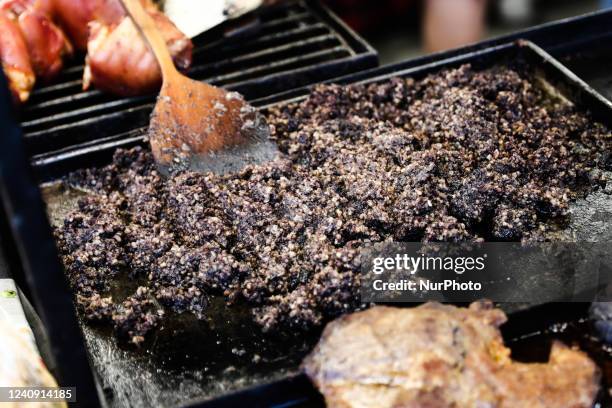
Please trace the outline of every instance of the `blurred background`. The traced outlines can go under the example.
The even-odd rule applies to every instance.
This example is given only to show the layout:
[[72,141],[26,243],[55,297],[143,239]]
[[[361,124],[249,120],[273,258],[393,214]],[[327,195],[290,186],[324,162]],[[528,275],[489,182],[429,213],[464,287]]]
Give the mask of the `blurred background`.
[[346,22],[369,41],[379,52],[381,64],[393,63],[426,53],[444,50],[483,39],[497,36],[526,27],[551,21],[595,11],[612,5],[612,1],[606,0],[325,0],[328,5]]

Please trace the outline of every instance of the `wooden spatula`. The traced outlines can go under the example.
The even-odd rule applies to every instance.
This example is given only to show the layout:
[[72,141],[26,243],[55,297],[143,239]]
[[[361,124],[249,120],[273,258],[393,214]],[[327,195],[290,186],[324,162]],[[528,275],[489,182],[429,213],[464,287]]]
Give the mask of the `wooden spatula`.
[[241,95],[218,88],[205,83],[192,80],[178,72],[174,65],[165,41],[157,29],[153,20],[143,7],[139,0],[122,0],[127,11],[148,42],[161,68],[163,79],[163,84],[151,117],[148,133],[153,154],[161,172],[167,174],[186,169],[202,172],[212,172],[223,174],[236,171],[249,164],[258,164],[275,158],[278,152],[275,144],[269,140],[269,128],[265,120],[256,109],[246,103]]

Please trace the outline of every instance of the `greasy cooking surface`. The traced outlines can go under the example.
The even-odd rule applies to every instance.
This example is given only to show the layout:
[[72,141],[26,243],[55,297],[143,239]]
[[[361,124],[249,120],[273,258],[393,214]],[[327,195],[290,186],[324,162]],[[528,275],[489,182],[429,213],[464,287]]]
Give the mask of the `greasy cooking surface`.
[[377,85],[320,88],[301,104],[271,111],[267,117],[284,156],[281,160],[227,177],[184,173],[166,181],[154,170],[149,153],[138,150],[118,152],[111,166],[74,173],[68,182],[92,191],[56,232],[66,268],[85,318],[111,325],[120,339],[140,344],[148,332],[158,326],[167,314],[187,312],[205,319],[209,296],[223,295],[228,301],[249,304],[254,321],[265,330],[308,329],[346,312],[359,308],[359,247],[382,240],[528,240],[539,239],[564,226],[570,201],[604,185],[602,172],[610,167],[610,132],[564,102],[549,97],[530,75],[499,67],[476,73],[466,66],[420,80],[397,79]]
[[466,308],[431,303],[410,309],[394,308],[378,306],[365,311],[342,317],[328,324],[317,346],[304,362],[304,370],[325,397],[328,407],[356,407],[477,407],[481,406],[538,408],[591,407],[598,391],[599,371],[593,362],[582,352],[569,349],[560,343],[555,343],[546,362],[525,364],[510,359],[510,350],[506,348],[498,328],[507,319],[502,311],[482,303],[475,303]]

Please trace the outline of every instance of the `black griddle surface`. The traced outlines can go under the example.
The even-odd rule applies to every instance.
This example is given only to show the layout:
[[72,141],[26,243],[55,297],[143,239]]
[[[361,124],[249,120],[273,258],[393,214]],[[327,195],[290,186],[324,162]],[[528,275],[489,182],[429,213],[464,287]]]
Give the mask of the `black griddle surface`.
[[[315,340],[301,337],[258,340],[258,329],[239,319],[225,326],[220,334],[208,333],[206,328],[199,323],[165,328],[158,340],[154,338],[142,350],[122,349],[105,333],[92,327],[84,326],[92,360],[104,384],[111,407],[183,404],[194,397],[200,401],[223,395],[222,398],[203,406],[224,406],[221,401],[232,401],[232,390],[245,389],[250,385],[258,385],[235,396],[242,399],[243,406],[267,406],[249,404],[249,398],[265,395],[266,390],[276,394],[286,386],[290,388],[299,363]],[[610,240],[612,236],[612,183],[608,183],[608,187],[572,204],[569,225],[557,238],[565,242]],[[68,168],[90,167],[92,157],[96,163],[101,163],[118,147],[126,147],[124,143],[112,143],[105,145],[84,147],[81,151],[77,150],[53,157],[47,156],[38,161],[35,167],[43,179],[53,179],[54,172],[66,174]],[[498,63],[511,47],[505,46],[443,63],[398,73],[403,76],[419,75],[467,62],[486,66],[492,59]],[[298,380],[297,394],[302,393],[304,398],[288,401],[283,406],[305,406],[300,404],[320,403],[320,397]],[[531,337],[533,341],[542,333],[541,341],[549,341],[551,334],[546,331],[550,326],[540,324],[536,330],[523,330],[519,337],[505,336],[510,343]],[[263,364],[253,364],[253,352],[267,348],[271,353]],[[524,317],[511,317],[510,323],[530,320],[539,321],[537,315],[527,311]],[[532,309],[533,305],[510,304],[503,307],[508,313],[525,308]],[[567,322],[581,323],[569,314],[576,304],[565,304]],[[609,363],[609,356],[605,355],[597,361],[601,368]],[[164,348],[167,341],[175,342],[176,347]],[[130,145],[142,143],[138,138],[129,141]],[[262,385],[271,381],[278,381],[268,387]],[[395,74],[375,79],[383,80]],[[556,336],[562,331],[556,330],[552,333]],[[218,316],[225,315],[221,308]],[[597,106],[600,113],[604,108]],[[543,352],[539,358],[546,358]],[[220,375],[214,379],[210,375]],[[188,336],[195,331],[194,337]]]

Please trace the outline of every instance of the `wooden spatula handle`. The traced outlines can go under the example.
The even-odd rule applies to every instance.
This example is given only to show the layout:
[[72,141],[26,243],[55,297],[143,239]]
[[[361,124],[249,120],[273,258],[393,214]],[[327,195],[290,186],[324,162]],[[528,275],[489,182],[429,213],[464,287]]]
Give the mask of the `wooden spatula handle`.
[[165,81],[171,76],[178,73],[175,67],[170,53],[167,46],[166,42],[157,28],[153,19],[144,8],[140,0],[121,0],[124,7],[141,33],[145,38],[156,57],[162,71],[162,73]]

